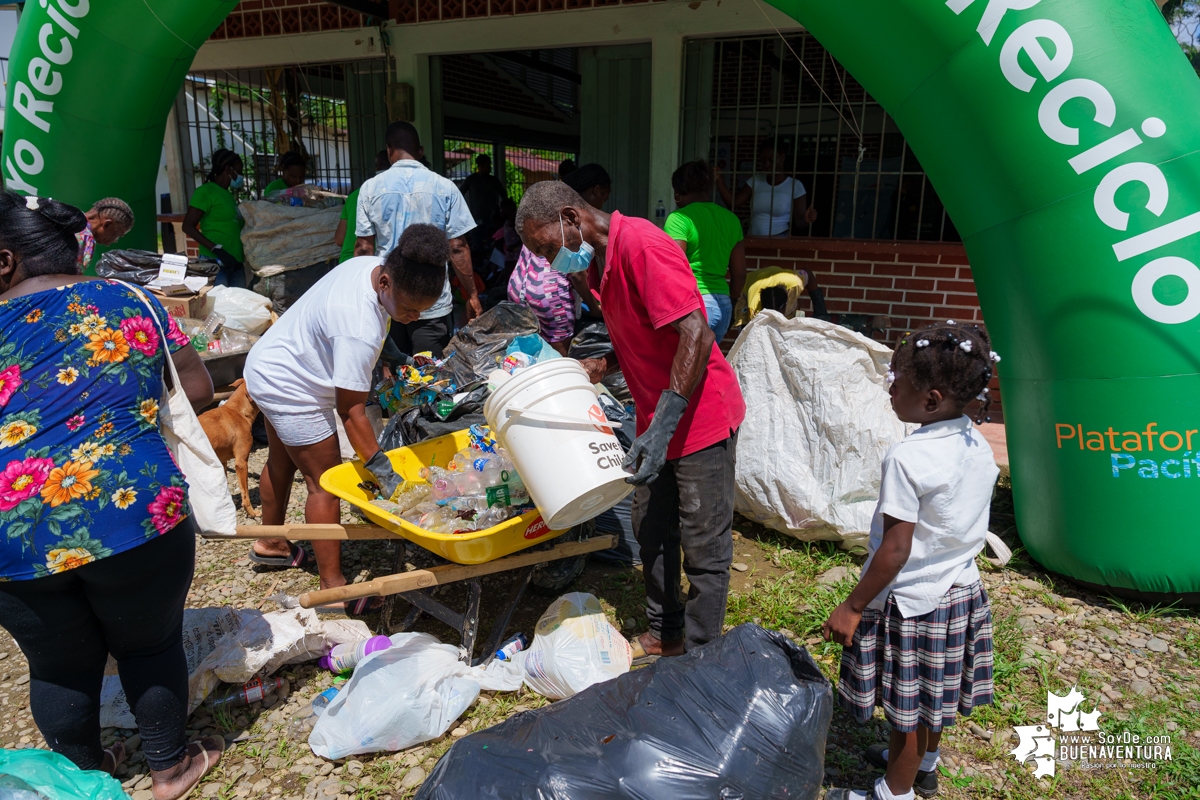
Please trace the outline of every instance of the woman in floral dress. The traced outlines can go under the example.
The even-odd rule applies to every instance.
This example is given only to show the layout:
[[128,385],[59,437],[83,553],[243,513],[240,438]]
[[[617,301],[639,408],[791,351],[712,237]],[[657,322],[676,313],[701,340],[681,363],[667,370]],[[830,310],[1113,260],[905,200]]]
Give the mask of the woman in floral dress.
[[195,528],[189,516],[185,478],[173,461],[158,427],[166,352],[173,352],[185,393],[195,405],[211,402],[213,388],[205,367],[171,318],[151,299],[157,321],[135,293],[123,284],[80,277],[77,256],[87,244],[86,218],[78,209],[50,200],[1,192],[0,197],[0,535],[0,624],[14,637],[30,664],[30,709],[49,746],[84,769],[114,770],[124,756],[123,746],[101,749],[99,718],[101,680],[109,652],[116,659],[125,693],[138,724],[156,800],[182,797],[219,758],[224,742],[217,736],[188,745],[184,733],[188,702],[186,665],[182,641],[182,613],[194,566]]

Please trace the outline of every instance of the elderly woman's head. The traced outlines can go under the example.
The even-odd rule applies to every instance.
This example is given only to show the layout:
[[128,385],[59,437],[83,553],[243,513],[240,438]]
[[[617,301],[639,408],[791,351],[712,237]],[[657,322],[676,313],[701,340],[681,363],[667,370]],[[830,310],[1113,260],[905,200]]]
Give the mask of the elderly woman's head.
[[80,274],[78,262],[80,243],[78,236],[88,227],[85,215],[77,208],[48,198],[26,197],[4,190],[0,195],[0,293],[28,278],[53,274]]

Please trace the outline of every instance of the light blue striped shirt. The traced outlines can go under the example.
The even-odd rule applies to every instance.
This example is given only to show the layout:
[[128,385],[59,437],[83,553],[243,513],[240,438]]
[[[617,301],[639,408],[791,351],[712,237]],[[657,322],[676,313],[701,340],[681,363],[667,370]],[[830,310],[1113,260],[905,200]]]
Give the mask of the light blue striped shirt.
[[[431,171],[415,160],[399,160],[388,169],[363,183],[359,193],[355,235],[361,237],[375,236],[375,255],[385,257],[396,245],[403,231],[415,222],[431,224],[445,231],[448,239],[460,237],[474,228],[476,224],[460,191],[450,180]],[[435,305],[421,315],[421,319],[443,318],[452,311],[452,299],[448,276],[441,296]]]

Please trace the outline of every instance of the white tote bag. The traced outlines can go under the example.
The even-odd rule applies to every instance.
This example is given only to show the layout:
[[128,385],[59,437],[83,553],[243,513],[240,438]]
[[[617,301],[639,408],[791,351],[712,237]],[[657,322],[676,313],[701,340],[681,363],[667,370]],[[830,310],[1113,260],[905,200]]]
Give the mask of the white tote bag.
[[140,288],[121,282],[135,292],[147,308],[158,329],[165,359],[163,396],[158,416],[160,432],[186,480],[192,517],[201,533],[208,536],[236,536],[237,515],[227,483],[225,466],[217,457],[181,384],[177,370],[170,356],[166,332],[154,307]]

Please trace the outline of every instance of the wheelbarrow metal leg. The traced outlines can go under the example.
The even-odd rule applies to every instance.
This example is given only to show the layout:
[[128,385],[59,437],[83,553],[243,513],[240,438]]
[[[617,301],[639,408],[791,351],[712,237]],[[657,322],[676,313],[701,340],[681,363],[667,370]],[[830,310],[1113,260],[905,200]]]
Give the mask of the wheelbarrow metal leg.
[[429,593],[428,589],[402,593],[400,596],[422,611],[436,618],[452,628],[460,631],[464,629],[466,615],[457,612],[435,599]]
[[467,611],[463,618],[461,630],[460,660],[469,665],[473,663],[475,645],[478,633],[482,587],[481,581],[477,579],[470,582],[469,587],[469,597]]
[[531,566],[522,569],[515,574],[513,584],[505,606],[494,622],[480,658],[475,660],[474,665],[486,665],[494,656],[504,638],[505,633],[519,603],[531,580],[535,567]]
[[[387,634],[391,634],[391,620],[395,606],[395,595],[386,595],[384,599],[380,620],[380,630]],[[405,557],[407,552],[406,543],[402,540],[398,540],[392,543],[393,557],[392,574],[403,572]],[[403,630],[408,630],[406,626]]]

